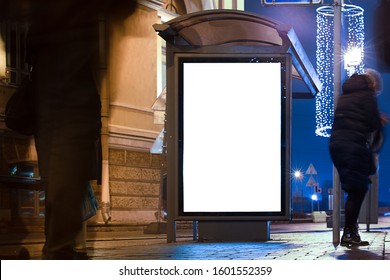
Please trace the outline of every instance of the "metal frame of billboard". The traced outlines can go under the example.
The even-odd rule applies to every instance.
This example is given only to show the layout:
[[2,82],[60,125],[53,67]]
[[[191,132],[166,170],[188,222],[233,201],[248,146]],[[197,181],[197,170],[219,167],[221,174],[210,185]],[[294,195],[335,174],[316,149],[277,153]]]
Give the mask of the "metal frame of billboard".
[[[258,221],[265,220],[288,220],[291,214],[289,206],[290,196],[290,178],[286,171],[290,165],[290,154],[291,84],[292,77],[291,72],[292,64],[291,55],[287,53],[260,53],[262,52],[250,53],[228,51],[224,48],[216,47],[215,52],[211,53],[193,52],[174,52],[174,70],[175,74],[172,81],[174,85],[171,98],[174,100],[167,104],[168,123],[172,129],[169,135],[170,141],[168,141],[169,149],[174,156],[170,158],[168,164],[171,168],[172,172],[171,181],[174,186],[175,194],[175,212],[173,213],[176,220],[254,220]],[[183,75],[183,69],[179,66],[184,63],[193,61],[193,63],[208,62],[224,62],[228,61],[237,62],[250,63],[256,57],[256,63],[264,62],[262,63],[281,62],[281,110],[282,114],[281,119],[283,130],[280,141],[281,149],[281,172],[280,176],[281,184],[280,211],[270,211],[266,212],[262,211],[254,212],[237,211],[229,212],[185,212],[183,206],[183,147],[185,144],[182,133],[184,128],[183,123],[183,106],[181,106],[184,92],[182,87]]]

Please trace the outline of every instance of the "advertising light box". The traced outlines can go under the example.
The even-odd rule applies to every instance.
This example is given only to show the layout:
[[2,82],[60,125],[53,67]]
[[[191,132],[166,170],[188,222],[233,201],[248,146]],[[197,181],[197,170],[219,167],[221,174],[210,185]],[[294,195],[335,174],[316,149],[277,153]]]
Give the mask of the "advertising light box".
[[212,217],[239,217],[288,218],[289,212],[288,206],[289,192],[289,126],[290,103],[287,91],[290,87],[289,74],[291,64],[289,55],[193,55],[177,55],[175,60],[177,72],[177,117],[178,184],[177,188],[178,206],[178,216],[203,218]]

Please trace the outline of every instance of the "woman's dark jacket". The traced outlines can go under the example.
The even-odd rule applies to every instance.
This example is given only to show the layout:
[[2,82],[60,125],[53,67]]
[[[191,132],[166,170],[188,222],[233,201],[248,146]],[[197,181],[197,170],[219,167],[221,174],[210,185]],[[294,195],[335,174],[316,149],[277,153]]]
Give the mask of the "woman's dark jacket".
[[370,182],[369,176],[376,173],[376,166],[368,139],[373,131],[380,130],[382,126],[375,93],[374,90],[370,89],[365,75],[353,74],[343,85],[343,93],[339,98],[336,108],[330,141],[330,154],[333,162],[339,174],[343,189],[347,192],[354,189],[360,189],[365,190]]

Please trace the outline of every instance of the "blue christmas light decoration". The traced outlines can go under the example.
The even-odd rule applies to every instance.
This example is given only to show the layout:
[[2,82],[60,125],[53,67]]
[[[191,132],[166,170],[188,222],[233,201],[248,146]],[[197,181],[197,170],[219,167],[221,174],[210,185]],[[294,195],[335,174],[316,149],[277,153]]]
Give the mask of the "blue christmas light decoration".
[[[330,137],[334,114],[334,72],[333,74],[334,65],[334,10],[332,6],[324,6],[317,9],[317,18],[316,55],[317,71],[320,80],[323,86],[321,91],[316,96],[316,128],[315,132],[317,136]],[[342,11],[344,31],[342,35],[343,41],[344,68],[348,77],[354,73],[362,73],[364,70],[363,58],[364,60],[364,22],[363,9],[354,5],[343,5]]]

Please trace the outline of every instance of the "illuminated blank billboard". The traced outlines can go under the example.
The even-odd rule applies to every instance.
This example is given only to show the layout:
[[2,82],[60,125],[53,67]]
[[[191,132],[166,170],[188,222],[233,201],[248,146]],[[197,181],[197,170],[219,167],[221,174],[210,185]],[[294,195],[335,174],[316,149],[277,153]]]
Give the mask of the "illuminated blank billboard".
[[290,70],[289,55],[252,56],[248,55],[186,55],[176,55],[178,99],[177,147],[178,155],[178,216],[217,217],[252,216],[267,217],[288,217],[289,182],[287,173],[289,162],[288,148],[289,142],[289,99],[285,92],[289,86],[288,75]]

